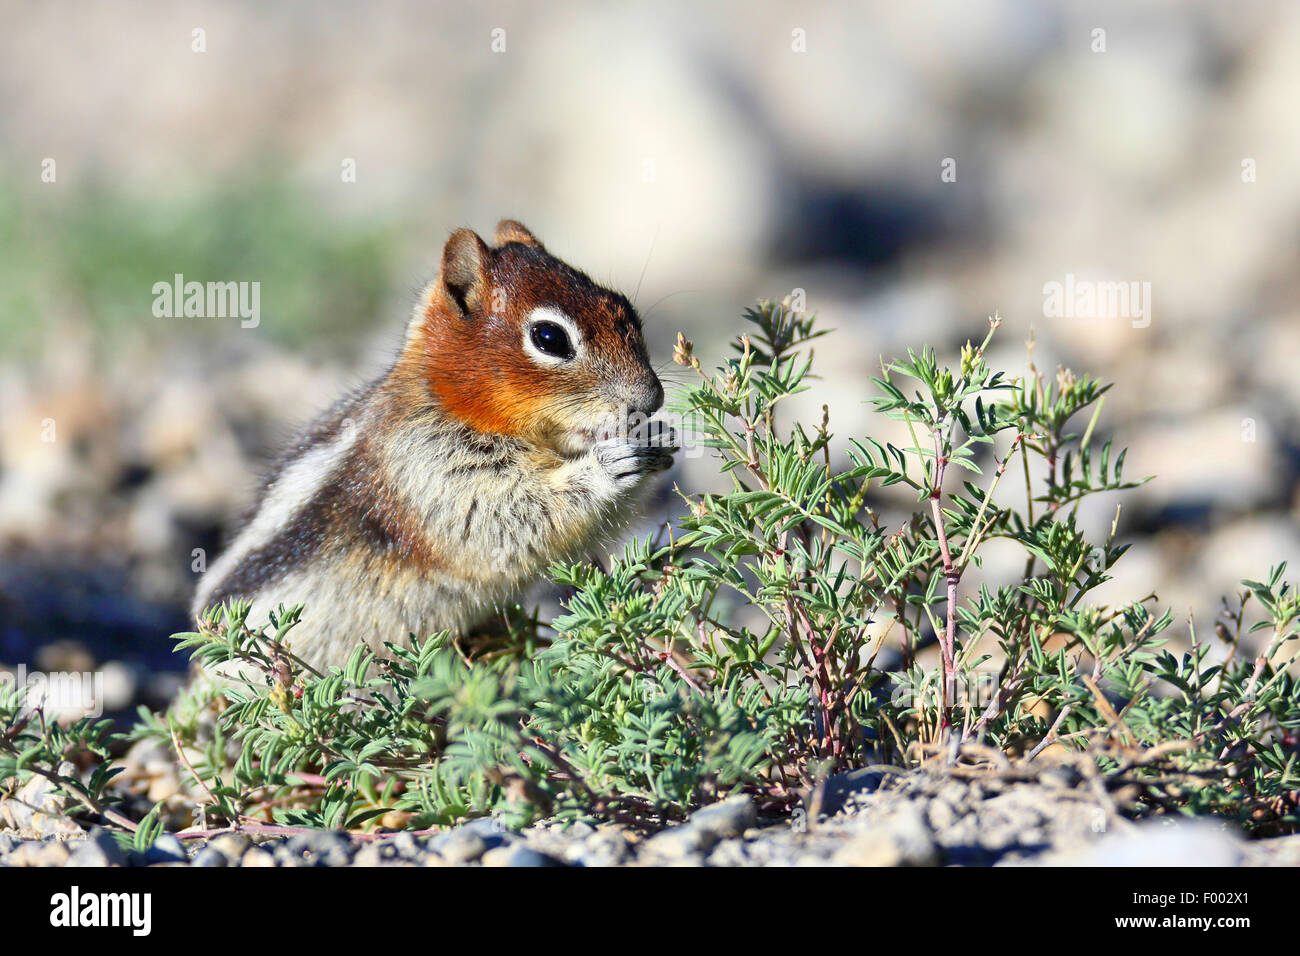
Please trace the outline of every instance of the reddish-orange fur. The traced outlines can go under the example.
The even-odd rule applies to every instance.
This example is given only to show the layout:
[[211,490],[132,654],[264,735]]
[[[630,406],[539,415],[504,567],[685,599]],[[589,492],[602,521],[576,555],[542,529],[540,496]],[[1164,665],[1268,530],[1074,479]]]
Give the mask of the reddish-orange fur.
[[[477,431],[523,438],[546,446],[549,433],[563,427],[561,414],[589,403],[600,379],[588,368],[543,368],[528,359],[521,349],[522,325],[531,310],[540,305],[555,305],[577,321],[590,348],[603,359],[609,372],[641,376],[647,360],[634,311],[622,296],[595,288],[586,277],[554,258],[520,224],[506,220],[497,229],[498,248],[488,249],[472,232],[464,242],[468,255],[459,258],[450,241],[439,280],[430,286],[423,307],[423,324],[409,342],[401,361],[424,378],[444,413]],[[450,288],[449,274],[471,273],[469,292],[472,314],[468,315]]]

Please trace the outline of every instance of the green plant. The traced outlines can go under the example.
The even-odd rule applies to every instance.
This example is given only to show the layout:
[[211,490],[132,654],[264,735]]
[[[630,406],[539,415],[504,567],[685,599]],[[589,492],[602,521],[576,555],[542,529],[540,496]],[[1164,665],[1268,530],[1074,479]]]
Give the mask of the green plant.
[[[120,737],[114,734],[111,721],[83,717],[66,726],[55,720],[48,719],[41,706],[27,700],[28,688],[0,677],[0,788],[25,783],[35,776],[46,778],[58,792],[71,797],[76,808],[128,826],[132,823],[110,808],[113,801],[107,791],[108,785],[121,770],[111,762],[111,747]],[[80,772],[83,765],[89,765],[89,772]]]
[[[611,642],[557,636],[546,646],[538,645],[535,620],[507,620],[510,651],[470,662],[447,634],[403,648],[391,644],[384,660],[358,648],[345,668],[319,676],[285,649],[283,639],[299,618],[299,608],[282,609],[267,627],[249,628],[246,603],[215,610],[201,630],[182,641],[208,667],[236,661],[259,677],[205,688],[167,721],[154,720],[146,733],[205,743],[192,766],[217,817],[248,821],[270,808],[280,824],[352,828],[394,811],[413,827],[438,824],[504,807],[520,823],[539,811],[564,819],[594,813],[645,823],[671,819],[745,781],[756,780],[770,748],[779,742],[772,729],[790,726],[803,711],[798,693],[783,694],[774,705],[733,679],[692,695],[679,694],[680,677],[654,660],[628,666]],[[219,694],[227,703],[210,734],[200,732],[206,701]]]
[[[317,674],[286,649],[298,608],[250,624],[247,604],[220,608],[181,644],[207,667],[239,664],[244,677],[207,690],[139,730],[182,743],[208,819],[241,826],[431,826],[495,811],[515,824],[539,815],[608,817],[652,828],[739,789],[752,793],[769,809],[788,807],[832,772],[879,763],[911,768],[925,762],[1037,766],[1050,756],[1076,763],[1123,795],[1128,812],[1214,812],[1262,831],[1295,828],[1300,691],[1287,669],[1299,631],[1296,597],[1279,567],[1224,611],[1228,659],[1216,664],[1203,641],[1178,654],[1164,645],[1172,616],[1152,609],[1154,597],[1115,609],[1087,601],[1127,549],[1117,541],[1118,514],[1101,540],[1091,540],[1078,514],[1088,496],[1135,487],[1123,474],[1124,453],[1097,437],[1106,386],[1065,370],[1009,378],[986,363],[998,320],[947,369],[929,348],[881,368],[874,407],[899,423],[896,442],[861,436],[837,444],[826,411],[814,426],[781,422],[785,402],[811,382],[814,320],[779,304],[761,303],[728,361],[707,371],[680,337],[675,360],[699,374],[675,404],[690,439],[712,450],[732,487],[724,493],[685,495],[686,517],[657,538],[630,543],[606,570],[585,563],[556,566],[552,576],[568,590],[564,613],[546,626],[517,611],[488,649],[442,633],[376,657],[359,648],[345,668]],[[1024,569],[1002,581],[980,570],[986,549],[995,540],[1019,549]],[[1243,632],[1270,629],[1270,645],[1250,661],[1237,654]]]

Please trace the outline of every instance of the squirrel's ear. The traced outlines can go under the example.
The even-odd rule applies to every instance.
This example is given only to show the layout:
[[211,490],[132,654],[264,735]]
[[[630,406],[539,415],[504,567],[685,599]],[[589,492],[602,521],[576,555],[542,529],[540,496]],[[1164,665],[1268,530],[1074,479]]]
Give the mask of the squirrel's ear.
[[544,252],[544,248],[540,242],[527,228],[517,221],[505,218],[498,223],[495,234],[495,242],[498,246],[513,242],[529,245]]
[[487,270],[489,251],[482,239],[473,230],[461,228],[452,233],[444,247],[439,281],[452,301],[466,317],[478,311],[483,301],[488,284]]

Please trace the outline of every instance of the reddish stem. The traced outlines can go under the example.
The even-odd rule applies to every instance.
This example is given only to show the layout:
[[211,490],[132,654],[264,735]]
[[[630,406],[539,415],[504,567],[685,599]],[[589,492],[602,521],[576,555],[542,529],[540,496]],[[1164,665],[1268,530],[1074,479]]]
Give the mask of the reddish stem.
[[948,461],[940,452],[936,435],[936,466],[934,487],[930,496],[931,508],[947,586],[947,603],[945,632],[941,639],[943,666],[943,684],[941,692],[942,707],[941,732],[951,726],[952,718],[953,693],[955,689],[955,648],[957,589],[960,576],[953,563],[941,507],[942,484]]

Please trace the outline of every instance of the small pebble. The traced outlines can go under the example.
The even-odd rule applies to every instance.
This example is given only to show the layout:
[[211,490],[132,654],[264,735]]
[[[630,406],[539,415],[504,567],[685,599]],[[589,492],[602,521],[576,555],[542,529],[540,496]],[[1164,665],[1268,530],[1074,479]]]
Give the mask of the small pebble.
[[222,834],[209,842],[208,847],[221,853],[231,865],[237,865],[249,847],[250,843],[249,838],[239,833]]
[[229,865],[229,861],[223,853],[213,847],[209,846],[200,850],[194,855],[191,865],[195,867],[225,867]]
[[115,836],[102,828],[96,827],[90,833],[87,838],[73,850],[66,864],[70,866],[97,867],[124,866],[127,862],[127,856]]
[[240,865],[244,867],[275,867],[276,863],[274,856],[269,852],[257,846],[252,846],[241,856]]
[[448,862],[455,864],[472,862],[480,858],[488,848],[487,843],[479,833],[471,829],[461,827],[437,838],[436,852]]
[[717,839],[740,836],[757,821],[757,810],[753,800],[749,795],[741,794],[698,810],[690,818],[689,825],[702,833],[707,834]]
[[188,854],[183,844],[173,833],[162,833],[145,852],[145,865],[152,865],[188,861]]
[[550,856],[524,846],[518,846],[510,849],[505,848],[510,855],[506,865],[512,867],[563,867],[564,863]]

